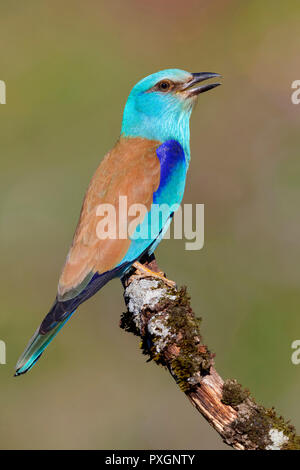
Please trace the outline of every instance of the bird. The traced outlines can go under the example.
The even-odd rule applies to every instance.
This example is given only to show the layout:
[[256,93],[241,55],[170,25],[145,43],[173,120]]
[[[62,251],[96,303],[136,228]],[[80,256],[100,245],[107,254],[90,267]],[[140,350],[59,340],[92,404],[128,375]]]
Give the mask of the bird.
[[[20,376],[32,368],[49,344],[82,303],[86,301],[111,280],[115,278],[121,278],[133,267],[156,277],[163,277],[162,273],[153,273],[140,263],[143,256],[153,254],[170,223],[174,213],[173,207],[180,204],[184,193],[187,172],[190,161],[190,119],[192,111],[199,95],[220,85],[220,82],[203,84],[202,82],[222,76],[211,72],[192,73],[179,69],[167,69],[152,74],[139,81],[132,89],[125,104],[120,135],[114,147],[105,156],[92,178],[85,195],[77,227],[64,265],[59,279],[56,297],[50,310],[34,334],[17,363],[15,376]],[[118,235],[114,237],[99,236],[99,221],[102,220],[98,209],[108,204],[115,208]],[[128,207],[141,204],[146,209],[144,215],[137,220],[128,214],[123,214],[120,202],[122,197],[126,197]],[[161,215],[154,211],[155,204],[162,208]],[[131,225],[131,231],[119,234]],[[146,236],[135,236],[144,230]]]

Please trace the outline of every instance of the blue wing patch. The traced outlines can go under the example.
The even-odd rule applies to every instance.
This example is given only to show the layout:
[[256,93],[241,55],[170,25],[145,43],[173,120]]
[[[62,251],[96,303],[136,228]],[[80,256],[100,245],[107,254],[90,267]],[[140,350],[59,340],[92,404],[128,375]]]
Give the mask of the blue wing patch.
[[142,253],[146,253],[148,247],[151,254],[162,239],[162,234],[170,223],[172,215],[178,208],[184,193],[187,166],[184,151],[181,145],[176,140],[168,140],[157,148],[156,152],[160,162],[161,171],[160,172],[160,183],[158,189],[153,195],[153,203],[151,209],[145,217],[142,223],[138,225],[135,232],[132,237],[132,241],[128,251],[120,264],[127,262],[132,262],[140,257]]
[[180,143],[175,140],[168,140],[159,147],[156,152],[160,162],[161,170],[159,187],[153,196],[153,202],[157,204],[167,203],[168,204],[180,204],[183,196],[185,186],[186,174],[186,161],[184,151]]

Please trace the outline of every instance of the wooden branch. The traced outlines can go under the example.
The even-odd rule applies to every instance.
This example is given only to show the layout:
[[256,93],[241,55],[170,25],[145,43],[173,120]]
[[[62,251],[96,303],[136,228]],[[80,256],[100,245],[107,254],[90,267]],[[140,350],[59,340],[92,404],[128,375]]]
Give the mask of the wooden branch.
[[[214,357],[202,341],[200,333],[200,322],[191,309],[190,300],[185,288],[171,288],[156,278],[149,278],[133,270],[122,279],[127,310],[121,317],[120,327],[141,337],[141,351],[152,360],[168,369],[172,376],[191,402],[230,447],[241,450],[267,450],[300,449],[300,436],[297,436],[293,427],[275,412],[274,408],[268,409],[256,403],[249,391],[245,389],[235,380],[223,380],[214,368]],[[156,273],[160,271],[153,256],[142,263]]]

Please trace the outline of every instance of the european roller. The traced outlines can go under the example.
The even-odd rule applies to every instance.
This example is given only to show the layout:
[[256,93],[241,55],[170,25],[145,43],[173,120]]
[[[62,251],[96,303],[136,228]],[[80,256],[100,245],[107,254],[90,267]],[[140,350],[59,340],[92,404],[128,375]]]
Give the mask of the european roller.
[[[163,234],[170,223],[176,206],[180,204],[184,193],[186,176],[190,160],[190,138],[189,123],[192,110],[197,100],[198,95],[219,85],[219,83],[200,84],[204,81],[219,76],[215,73],[191,73],[177,69],[168,69],[150,75],[138,82],[131,91],[125,106],[120,137],[113,148],[102,161],[91,180],[85,196],[79,220],[69,252],[59,280],[56,298],[52,307],[31,339],[17,363],[15,376],[24,374],[33,366],[58,332],[70,318],[79,306],[93,295],[113,278],[121,277],[133,266],[143,269],[139,262],[144,255],[151,255],[163,237]],[[100,218],[99,207],[110,203],[115,209],[118,216],[116,220],[117,228],[115,237],[100,237],[97,229]],[[120,205],[121,197],[127,197],[127,207],[137,204],[147,208],[144,217],[135,224],[131,215],[118,213],[123,211]],[[126,222],[132,226],[125,234],[122,226]],[[153,209],[155,205],[164,208],[159,213]],[[137,236],[142,230],[147,236]]]

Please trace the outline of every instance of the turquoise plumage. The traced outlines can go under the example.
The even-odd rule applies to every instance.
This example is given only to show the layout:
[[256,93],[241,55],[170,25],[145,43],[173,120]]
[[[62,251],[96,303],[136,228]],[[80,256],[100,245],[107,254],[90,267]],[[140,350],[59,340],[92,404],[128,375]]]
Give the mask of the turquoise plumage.
[[[182,200],[190,157],[189,141],[190,137],[189,122],[192,110],[198,95],[215,87],[218,83],[199,85],[202,81],[219,76],[213,73],[197,73],[193,74],[177,69],[169,69],[151,75],[143,79],[132,89],[125,107],[120,138],[115,146],[105,157],[92,179],[85,197],[79,221],[69,253],[60,278],[55,302],[18,361],[15,375],[21,375],[31,368],[54,337],[81,304],[93,295],[108,282],[115,277],[122,277],[143,255],[153,253],[170,222],[173,214]],[[109,238],[99,237],[99,207],[109,203],[118,215],[116,219],[116,236]],[[124,218],[119,197],[126,197],[129,207],[141,203],[145,209],[144,217],[136,223],[128,211]],[[126,225],[126,237],[120,235]],[[134,227],[127,231],[127,225]]]

